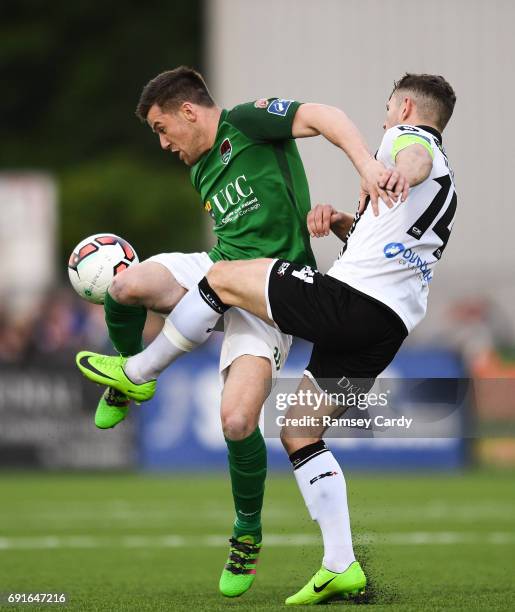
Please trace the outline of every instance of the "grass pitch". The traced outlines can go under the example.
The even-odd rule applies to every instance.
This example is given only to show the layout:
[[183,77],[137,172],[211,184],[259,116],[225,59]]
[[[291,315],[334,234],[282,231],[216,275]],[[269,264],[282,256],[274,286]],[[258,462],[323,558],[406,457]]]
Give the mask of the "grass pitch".
[[[321,551],[317,525],[311,522],[291,475],[270,474],[267,486],[264,517],[264,546],[256,583],[246,595],[236,600],[224,599],[217,591],[218,579],[228,551],[227,544],[233,512],[227,477],[116,475],[41,475],[5,474],[0,476],[0,592],[5,603],[7,593],[67,593],[67,610],[235,610],[248,611],[285,609],[284,599],[302,586],[320,565]],[[357,553],[372,584],[363,603],[374,610],[513,610],[515,595],[515,481],[513,474],[474,473],[459,475],[368,476],[347,474],[348,489]],[[41,606],[24,604],[24,609],[45,610],[59,608],[59,604]]]

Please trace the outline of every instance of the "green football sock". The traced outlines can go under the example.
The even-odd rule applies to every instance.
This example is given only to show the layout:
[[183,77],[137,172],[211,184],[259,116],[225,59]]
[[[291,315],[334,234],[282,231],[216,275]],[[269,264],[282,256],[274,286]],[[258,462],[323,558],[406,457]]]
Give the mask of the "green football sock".
[[236,441],[226,439],[227,446],[229,451],[228,459],[236,514],[236,519],[234,525],[234,536],[238,537],[249,534],[255,536],[257,542],[261,541],[261,512],[263,501],[264,489],[267,467],[267,457],[265,441],[258,427],[250,436],[242,440]]
[[143,350],[143,331],[147,314],[147,309],[143,306],[123,305],[114,300],[107,291],[104,302],[105,318],[110,338],[115,348],[122,356],[126,357],[137,354]]

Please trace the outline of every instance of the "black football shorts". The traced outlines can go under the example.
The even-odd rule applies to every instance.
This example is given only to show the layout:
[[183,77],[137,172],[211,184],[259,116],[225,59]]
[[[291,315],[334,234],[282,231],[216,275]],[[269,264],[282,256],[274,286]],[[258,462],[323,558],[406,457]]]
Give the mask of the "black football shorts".
[[407,335],[407,329],[398,315],[385,305],[330,276],[324,275],[310,267],[282,260],[276,260],[270,268],[267,285],[268,314],[282,332],[303,338],[314,344],[307,372],[325,391],[338,392],[347,381],[361,380],[360,389],[368,393],[375,379],[391,362]]

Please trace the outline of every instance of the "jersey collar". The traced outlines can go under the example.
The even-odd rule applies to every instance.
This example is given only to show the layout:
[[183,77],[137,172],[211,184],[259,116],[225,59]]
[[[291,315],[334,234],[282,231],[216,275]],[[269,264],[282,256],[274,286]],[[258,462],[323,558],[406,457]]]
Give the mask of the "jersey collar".
[[226,117],[227,117],[228,111],[227,109],[222,109],[218,124],[218,130],[219,130]]
[[436,138],[440,145],[442,144],[442,136],[440,132],[435,128],[431,126],[421,125],[417,125],[416,127],[424,130],[430,133]]
[[213,150],[217,145],[220,135],[220,131],[221,127],[225,120],[228,114],[228,109],[222,109],[218,124],[217,132],[215,137],[215,141],[212,147],[203,154],[192,167],[190,172],[192,179],[196,172],[202,165]]

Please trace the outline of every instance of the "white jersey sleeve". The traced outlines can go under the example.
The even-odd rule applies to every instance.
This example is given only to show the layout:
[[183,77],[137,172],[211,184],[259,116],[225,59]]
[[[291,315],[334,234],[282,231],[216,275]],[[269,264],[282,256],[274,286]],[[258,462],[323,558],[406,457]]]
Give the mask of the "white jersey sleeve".
[[399,202],[390,209],[380,199],[377,218],[369,205],[361,216],[358,212],[338,258],[327,273],[361,292],[385,304],[401,318],[409,332],[425,316],[429,285],[433,277],[435,264],[439,261],[448,241],[455,215],[457,200],[453,177],[439,133],[431,127],[400,125],[386,131],[376,156],[388,168],[394,167],[396,155],[404,148],[416,143],[424,146],[433,159],[432,169],[426,180],[411,189],[406,202]]

